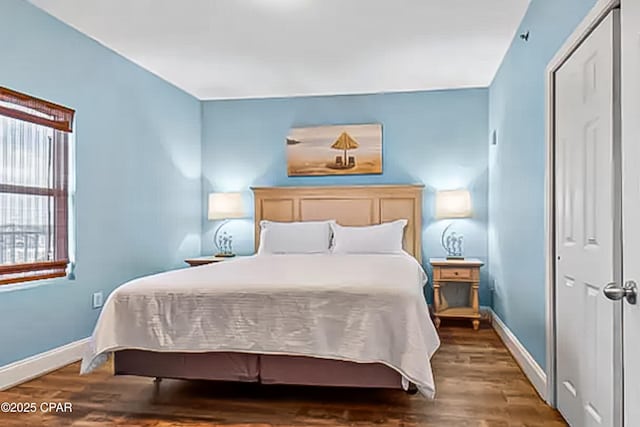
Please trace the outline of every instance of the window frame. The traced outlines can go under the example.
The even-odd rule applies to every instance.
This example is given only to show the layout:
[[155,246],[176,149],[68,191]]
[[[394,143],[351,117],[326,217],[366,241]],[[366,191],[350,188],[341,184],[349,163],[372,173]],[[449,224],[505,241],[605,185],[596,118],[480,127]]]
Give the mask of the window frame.
[[[51,197],[53,201],[52,222],[54,239],[53,244],[53,260],[0,265],[0,285],[12,284],[67,276],[67,269],[69,262],[69,185],[70,181],[69,166],[70,158],[69,151],[70,139],[75,111],[66,107],[8,89],[0,86],[0,115],[20,121],[28,122],[47,127],[53,130],[52,151],[63,150],[53,155],[53,180],[48,187],[30,186],[0,183],[0,193]],[[40,115],[32,114],[26,109],[42,114]]]

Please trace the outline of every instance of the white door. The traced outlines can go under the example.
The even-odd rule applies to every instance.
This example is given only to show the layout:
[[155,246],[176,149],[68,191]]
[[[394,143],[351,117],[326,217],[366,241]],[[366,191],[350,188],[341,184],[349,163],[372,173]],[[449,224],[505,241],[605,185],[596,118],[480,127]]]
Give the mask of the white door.
[[615,159],[620,157],[615,146],[618,138],[614,106],[614,77],[616,66],[615,46],[618,28],[619,13],[615,10],[593,31],[556,73],[556,136],[556,247],[557,253],[556,278],[557,400],[559,410],[572,427],[600,426],[609,427],[616,425],[614,399],[614,305],[602,293],[604,286],[620,277],[620,210],[615,206],[618,166]]
[[[640,3],[636,0],[622,1],[622,123],[623,193],[623,273],[624,281],[636,281],[640,286]],[[623,354],[624,358],[624,377],[625,427],[640,427],[640,305],[631,305],[626,301],[622,303],[624,326]]]

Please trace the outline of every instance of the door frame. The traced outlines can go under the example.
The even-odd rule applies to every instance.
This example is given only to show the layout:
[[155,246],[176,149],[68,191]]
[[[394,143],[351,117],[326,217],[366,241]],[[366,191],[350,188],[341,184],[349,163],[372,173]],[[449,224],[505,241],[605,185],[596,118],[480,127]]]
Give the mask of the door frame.
[[[541,397],[552,407],[557,407],[556,337],[555,295],[556,277],[555,262],[556,258],[555,213],[555,130],[555,73],[565,62],[576,49],[607,16],[612,10],[620,6],[622,0],[597,0],[594,6],[583,20],[565,42],[548,64],[545,73],[545,212],[545,222],[544,226],[545,242],[545,294],[546,378],[546,395]],[[621,397],[614,402],[622,408],[622,401]],[[621,423],[622,420],[615,420]],[[622,373],[618,372],[616,376]]]

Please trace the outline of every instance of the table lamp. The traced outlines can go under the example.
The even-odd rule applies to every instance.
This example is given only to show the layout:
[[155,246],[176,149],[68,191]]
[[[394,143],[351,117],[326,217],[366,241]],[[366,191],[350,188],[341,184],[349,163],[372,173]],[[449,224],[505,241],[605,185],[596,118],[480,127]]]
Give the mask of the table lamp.
[[[436,194],[436,219],[447,219],[468,218],[472,216],[472,211],[471,196],[469,191],[465,189],[456,190],[438,191]],[[447,259],[464,259],[463,254],[463,235],[451,230],[454,224],[454,220],[449,223],[442,232],[441,243],[447,254]]]
[[245,213],[242,197],[242,193],[210,193],[208,203],[208,219],[213,221],[217,220],[221,220],[214,234],[214,242],[218,252],[215,256],[226,257],[231,257],[235,256],[232,247],[232,235],[226,232],[220,233],[225,224],[227,224],[230,219],[245,218]]

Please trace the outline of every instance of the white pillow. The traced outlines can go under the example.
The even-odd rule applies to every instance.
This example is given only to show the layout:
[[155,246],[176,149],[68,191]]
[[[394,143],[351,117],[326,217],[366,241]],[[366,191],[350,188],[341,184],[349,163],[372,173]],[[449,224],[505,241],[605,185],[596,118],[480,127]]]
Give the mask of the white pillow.
[[332,252],[336,254],[363,253],[386,253],[390,254],[403,253],[403,248],[402,246],[404,229],[408,222],[406,219],[403,219],[377,225],[367,226],[346,227],[335,223],[330,224],[333,230],[333,245]]
[[283,254],[296,253],[301,254],[330,253],[331,237],[332,231],[330,225],[332,221],[287,222],[275,222],[263,220],[260,223],[261,227],[260,242],[258,254]]

